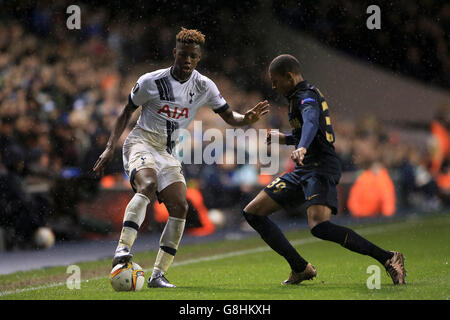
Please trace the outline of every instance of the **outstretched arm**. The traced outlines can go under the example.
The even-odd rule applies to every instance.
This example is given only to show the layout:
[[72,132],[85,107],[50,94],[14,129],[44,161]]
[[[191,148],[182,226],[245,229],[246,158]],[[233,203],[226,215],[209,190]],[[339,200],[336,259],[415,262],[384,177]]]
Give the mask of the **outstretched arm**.
[[303,160],[312,141],[317,133],[319,126],[319,111],[312,107],[303,109],[302,115],[304,122],[302,129],[301,139],[298,145],[296,150],[291,153],[291,159],[297,163],[303,166]]
[[256,106],[249,110],[245,114],[241,114],[237,112],[233,111],[229,108],[219,114],[225,122],[232,126],[236,127],[248,125],[258,121],[261,117],[269,112],[270,105],[266,99],[265,101],[259,102]]
[[128,103],[122,111],[119,116],[116,120],[113,130],[110,136],[105,150],[100,156],[94,165],[93,171],[102,175],[106,164],[110,161],[113,156],[115,147],[120,137],[124,131],[132,115],[137,108],[131,100],[130,97]]

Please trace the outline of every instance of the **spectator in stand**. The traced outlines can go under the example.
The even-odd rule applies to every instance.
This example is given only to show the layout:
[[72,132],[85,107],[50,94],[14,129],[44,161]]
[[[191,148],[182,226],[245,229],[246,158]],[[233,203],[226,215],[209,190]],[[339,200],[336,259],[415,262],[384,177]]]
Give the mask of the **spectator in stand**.
[[449,206],[450,204],[450,152],[449,154],[448,152],[447,157],[444,161],[440,172],[437,177],[437,181],[436,181],[438,188],[439,197],[442,201],[445,206]]
[[23,178],[26,171],[25,162],[25,153],[21,148],[16,145],[10,145],[7,153],[4,153],[0,158],[5,167],[0,172],[0,206],[2,209],[0,215],[0,227],[4,228],[11,236],[6,239],[6,245],[7,249],[20,248],[20,249],[34,247],[33,238],[34,234],[38,228],[46,225],[48,217],[52,212],[51,204],[42,196],[30,194],[26,189]]
[[351,187],[347,205],[352,215],[356,217],[374,217],[380,214],[387,216],[391,216],[395,214],[396,210],[396,198],[394,185],[387,170],[379,160],[381,150],[377,148],[377,139],[362,139],[356,142],[356,149],[355,154],[359,155],[355,159],[358,166],[364,170],[362,172]]
[[435,178],[441,170],[443,163],[447,156],[450,152],[450,138],[448,129],[450,124],[448,116],[449,116],[449,105],[443,105],[438,111],[430,125],[432,139],[430,144],[431,164],[430,172]]
[[422,154],[414,147],[409,147],[406,152],[400,170],[399,184],[400,190],[401,202],[405,209],[410,209],[413,207],[419,208],[425,211],[435,210],[440,208],[440,201],[438,197],[438,187],[436,181],[428,170],[427,168],[426,157]]

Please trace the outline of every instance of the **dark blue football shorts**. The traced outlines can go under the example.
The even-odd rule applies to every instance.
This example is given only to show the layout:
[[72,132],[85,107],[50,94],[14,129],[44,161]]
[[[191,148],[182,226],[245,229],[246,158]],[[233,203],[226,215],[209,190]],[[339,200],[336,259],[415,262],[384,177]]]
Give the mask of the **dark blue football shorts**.
[[332,214],[337,214],[338,203],[337,192],[337,185],[340,178],[340,174],[334,175],[327,175],[322,173],[312,172],[299,174],[295,172],[286,173],[272,181],[272,182],[263,189],[274,201],[284,208],[297,208],[302,206],[306,209],[310,206],[315,204],[328,206],[332,210]]

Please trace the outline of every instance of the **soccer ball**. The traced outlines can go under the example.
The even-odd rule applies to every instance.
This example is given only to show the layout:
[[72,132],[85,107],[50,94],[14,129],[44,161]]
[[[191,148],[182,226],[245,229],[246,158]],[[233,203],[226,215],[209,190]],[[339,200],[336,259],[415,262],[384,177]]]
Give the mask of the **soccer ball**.
[[35,246],[40,249],[47,249],[53,246],[55,242],[55,236],[51,228],[45,227],[39,227],[35,232],[33,238]]
[[214,225],[218,228],[220,228],[224,227],[226,223],[226,219],[225,215],[223,211],[218,209],[210,209],[208,213],[209,218]]
[[145,277],[143,269],[137,263],[133,262],[127,262],[129,263],[118,264],[113,268],[110,274],[110,281],[112,286],[115,291],[137,291],[141,290],[143,286],[145,281]]

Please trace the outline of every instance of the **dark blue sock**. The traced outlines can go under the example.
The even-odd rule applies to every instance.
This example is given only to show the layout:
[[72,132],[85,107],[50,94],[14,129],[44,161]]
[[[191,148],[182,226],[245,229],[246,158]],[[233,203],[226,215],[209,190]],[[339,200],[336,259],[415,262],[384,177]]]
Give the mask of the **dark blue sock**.
[[315,227],[311,229],[311,233],[315,236],[321,239],[335,242],[352,251],[365,255],[369,255],[379,261],[382,265],[394,255],[391,252],[383,250],[361,236],[352,230],[348,228],[334,224],[329,221],[325,221],[316,225]]
[[258,232],[263,240],[276,252],[285,258],[294,272],[300,272],[304,271],[308,263],[308,262],[304,260],[286,238],[278,226],[271,221],[268,217],[250,214],[243,211],[243,214],[248,223]]

